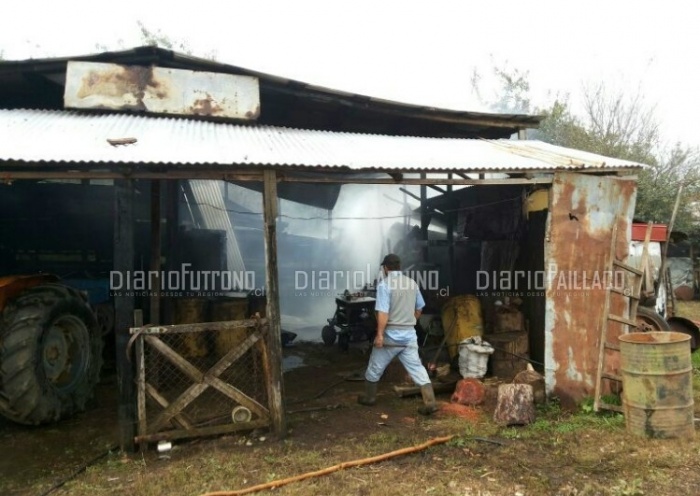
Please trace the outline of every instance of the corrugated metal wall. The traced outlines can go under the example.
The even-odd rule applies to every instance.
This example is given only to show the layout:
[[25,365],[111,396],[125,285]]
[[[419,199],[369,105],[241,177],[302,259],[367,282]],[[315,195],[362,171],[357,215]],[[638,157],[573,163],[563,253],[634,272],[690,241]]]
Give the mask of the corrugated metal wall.
[[[604,284],[595,284],[595,273],[602,277],[609,268],[613,224],[618,224],[618,237],[614,257],[624,262],[628,255],[632,220],[636,197],[636,181],[571,173],[557,173],[553,184],[548,228],[545,243],[545,270],[551,281],[547,286],[546,298],[545,349],[545,377],[548,392],[557,395],[564,404],[571,404],[593,394],[599,350],[598,345],[602,325],[606,292]],[[624,316],[627,302],[623,296],[613,295],[611,302],[611,312]],[[621,331],[621,326],[610,325],[610,336]]]

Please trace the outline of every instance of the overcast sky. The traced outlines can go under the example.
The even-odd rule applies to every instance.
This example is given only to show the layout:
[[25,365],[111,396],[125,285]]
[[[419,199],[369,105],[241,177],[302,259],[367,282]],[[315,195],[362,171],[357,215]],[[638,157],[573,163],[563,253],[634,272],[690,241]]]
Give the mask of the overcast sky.
[[141,39],[137,21],[178,41],[184,41],[197,56],[214,52],[217,60],[315,84],[395,100],[458,109],[485,110],[471,92],[470,80],[475,67],[486,76],[495,64],[529,71],[535,103],[545,104],[555,94],[569,94],[575,103],[583,85],[605,80],[614,88],[634,92],[640,87],[649,105],[656,105],[666,139],[700,145],[700,135],[690,119],[700,114],[700,101],[695,95],[700,86],[698,7],[691,1],[643,2],[590,0],[586,2],[538,1],[467,2],[427,1],[283,1],[261,0],[218,2],[200,0],[195,2],[97,1],[23,1],[6,8],[0,20],[0,48],[5,59],[73,55],[95,52],[97,44],[117,49],[139,45]]

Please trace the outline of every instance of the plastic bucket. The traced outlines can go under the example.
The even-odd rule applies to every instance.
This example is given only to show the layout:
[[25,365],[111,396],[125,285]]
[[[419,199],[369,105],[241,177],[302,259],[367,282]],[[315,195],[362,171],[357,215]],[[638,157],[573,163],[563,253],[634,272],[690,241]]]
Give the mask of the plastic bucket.
[[692,386],[692,368],[690,348],[690,336],[674,332],[647,332],[626,334],[619,336],[621,355],[621,371],[623,386],[623,408],[626,419],[627,431],[634,434],[654,438],[692,438],[694,434],[694,406]]

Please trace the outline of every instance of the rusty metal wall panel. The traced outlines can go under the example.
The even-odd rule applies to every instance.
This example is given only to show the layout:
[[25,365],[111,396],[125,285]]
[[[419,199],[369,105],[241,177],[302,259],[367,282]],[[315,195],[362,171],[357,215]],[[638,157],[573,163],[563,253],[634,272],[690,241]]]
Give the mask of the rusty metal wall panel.
[[67,66],[64,104],[66,108],[125,110],[143,111],[160,114],[206,116],[247,120],[256,120],[260,111],[260,96],[258,79],[253,77],[146,66],[127,66],[114,64],[70,61]]
[[[160,117],[122,113],[106,114],[88,114],[74,111],[8,110],[0,109],[0,160],[63,162],[101,162],[147,164],[213,164],[225,166],[244,165],[251,167],[278,166],[302,166],[316,169],[337,168],[354,171],[388,169],[408,172],[469,171],[494,172],[508,170],[519,171],[536,170],[543,171],[599,169],[626,169],[632,172],[641,165],[595,155],[584,162],[568,163],[565,156],[580,152],[561,147],[554,147],[562,157],[552,151],[527,157],[513,151],[541,147],[537,142],[514,142],[504,147],[501,140],[485,140],[373,135],[233,124],[195,119]],[[112,147],[107,139],[134,138],[136,143]]]
[[[548,229],[545,243],[545,271],[547,275],[545,334],[545,378],[548,392],[557,395],[567,405],[593,394],[599,353],[598,342],[604,316],[603,311],[606,292],[604,278],[608,269],[613,225],[618,224],[618,238],[614,256],[621,261],[626,261],[628,254],[632,220],[636,198],[636,181],[563,172],[555,174],[552,190]],[[623,296],[612,294],[611,311],[624,316],[627,302]],[[610,336],[622,332],[621,326],[609,326]]]

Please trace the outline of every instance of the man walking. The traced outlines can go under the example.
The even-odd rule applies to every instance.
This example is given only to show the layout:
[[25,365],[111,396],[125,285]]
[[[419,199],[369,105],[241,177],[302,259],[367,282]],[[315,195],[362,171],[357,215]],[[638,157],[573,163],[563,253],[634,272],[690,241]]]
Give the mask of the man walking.
[[434,413],[437,409],[433,388],[429,376],[418,355],[418,346],[415,328],[416,322],[425,304],[417,283],[400,272],[400,258],[394,254],[388,254],[381,263],[384,278],[377,286],[377,296],[375,308],[377,315],[377,331],[373,348],[365,375],[365,394],[358,397],[358,403],[370,406],[375,404],[379,380],[392,359],[397,356],[412,379],[421,389],[424,406],[418,409],[421,414],[428,415]]

